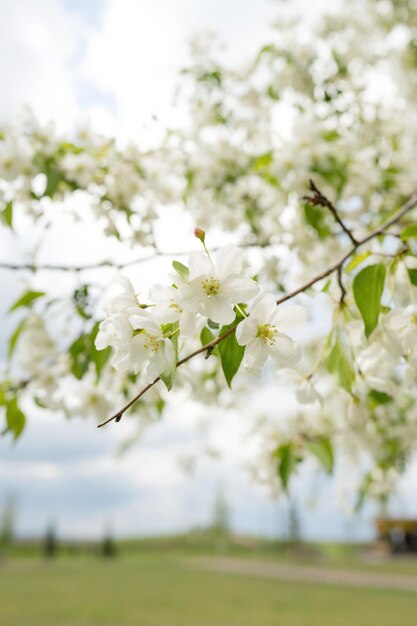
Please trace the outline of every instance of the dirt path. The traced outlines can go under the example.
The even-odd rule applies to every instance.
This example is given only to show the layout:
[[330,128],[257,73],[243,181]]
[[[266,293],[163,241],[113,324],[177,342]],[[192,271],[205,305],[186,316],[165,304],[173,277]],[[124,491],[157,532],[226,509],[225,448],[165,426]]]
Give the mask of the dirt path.
[[298,581],[349,587],[374,588],[417,592],[417,577],[367,572],[340,570],[332,570],[314,566],[291,565],[271,563],[264,561],[255,561],[247,559],[220,557],[197,558],[187,562],[191,567],[213,571],[240,575],[253,576],[294,582]]

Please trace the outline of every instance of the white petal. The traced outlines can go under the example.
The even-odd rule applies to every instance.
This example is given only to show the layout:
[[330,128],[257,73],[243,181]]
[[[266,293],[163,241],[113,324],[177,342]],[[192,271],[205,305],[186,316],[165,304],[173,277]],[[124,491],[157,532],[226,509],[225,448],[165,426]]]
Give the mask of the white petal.
[[150,298],[152,301],[157,303],[161,301],[170,301],[171,299],[175,299],[175,293],[179,291],[173,288],[173,287],[161,285],[154,285],[151,289],[149,293]]
[[276,303],[275,296],[269,292],[265,294],[261,294],[255,301],[251,310],[251,317],[257,320],[262,324],[268,322],[270,317],[276,310]]
[[137,372],[148,359],[149,355],[148,350],[144,347],[145,339],[145,335],[136,335],[132,340],[130,348],[130,358],[132,363],[135,367],[135,369]]
[[222,285],[222,287],[229,296],[230,300],[235,304],[244,303],[253,298],[257,295],[259,288],[255,281],[251,279],[240,278],[232,277],[233,278],[226,279]]
[[269,353],[274,360],[283,365],[292,366],[296,365],[299,361],[301,357],[301,352],[299,346],[291,338],[284,334],[278,333],[275,337],[275,344],[265,344]]
[[261,339],[254,339],[248,343],[245,352],[245,364],[248,369],[257,372],[262,366],[265,362],[268,355],[268,353],[264,344]]
[[152,382],[162,374],[167,368],[167,363],[164,352],[161,347],[160,349],[152,358],[148,364],[146,372],[146,377],[147,381]]
[[143,328],[143,324],[146,320],[149,321],[145,316],[135,314],[129,316],[129,321],[133,329],[137,330]]
[[288,332],[288,331],[298,327],[306,321],[308,314],[307,310],[305,307],[297,305],[288,305],[278,307],[276,312],[271,320],[271,323],[275,324],[280,331]]
[[238,326],[236,330],[236,338],[238,343],[242,346],[247,345],[250,341],[256,337],[257,331],[257,326],[256,322],[249,317],[243,320]]
[[189,311],[184,311],[181,316],[179,322],[180,331],[182,335],[187,336],[191,336],[195,330],[197,317],[196,313],[188,312]]
[[215,257],[216,275],[220,280],[224,280],[227,277],[234,274],[238,274],[241,272],[243,263],[243,254],[242,250],[232,245],[228,245],[217,252]]
[[179,319],[180,315],[179,311],[172,308],[166,303],[161,303],[152,308],[154,320],[159,324],[163,324],[175,322]]
[[213,321],[220,324],[231,324],[235,318],[235,314],[231,305],[227,299],[216,296],[210,296],[205,299],[203,308],[204,310],[204,314]]
[[191,281],[200,276],[207,276],[213,272],[213,266],[211,262],[207,256],[199,252],[195,252],[190,255],[189,260],[189,280]]
[[174,366],[175,358],[176,358],[175,351],[174,347],[172,343],[169,339],[165,339],[164,342],[164,354],[167,365],[167,367],[171,368]]

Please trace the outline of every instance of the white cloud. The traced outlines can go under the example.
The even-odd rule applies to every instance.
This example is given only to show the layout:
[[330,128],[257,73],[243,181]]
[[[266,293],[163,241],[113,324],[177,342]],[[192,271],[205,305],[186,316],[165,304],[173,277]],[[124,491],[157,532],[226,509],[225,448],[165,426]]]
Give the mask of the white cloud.
[[0,81],[3,95],[0,102],[0,122],[14,118],[26,104],[30,106],[43,122],[53,118],[62,128],[72,123],[77,113],[76,80],[75,70],[73,63],[80,49],[83,36],[87,28],[80,19],[67,12],[63,0],[41,0],[37,2],[22,0],[15,2],[0,0]]

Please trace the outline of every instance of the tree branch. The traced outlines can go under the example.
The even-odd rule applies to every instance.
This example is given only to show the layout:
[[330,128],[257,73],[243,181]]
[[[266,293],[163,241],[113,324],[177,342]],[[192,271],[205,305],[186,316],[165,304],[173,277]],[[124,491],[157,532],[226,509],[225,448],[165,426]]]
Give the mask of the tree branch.
[[[188,256],[196,250],[180,251],[160,251],[156,250],[154,253],[144,256],[122,263],[116,263],[110,260],[105,260],[88,264],[80,265],[41,264],[29,263],[16,264],[4,261],[0,261],[0,269],[15,271],[29,271],[33,272],[42,271],[56,271],[73,272],[77,273],[85,271],[107,268],[112,268],[117,270],[121,270],[128,267],[151,261],[157,258],[181,256]],[[245,248],[267,248],[276,245],[275,243],[265,242],[241,244],[240,247]],[[219,246],[211,249],[215,251],[219,250]]]
[[[403,205],[387,220],[380,226],[373,230],[360,240],[356,241],[339,260],[327,268],[299,287],[277,299],[275,304],[279,305],[288,300],[305,291],[318,282],[337,271],[340,277],[344,262],[360,247],[382,233],[388,228],[397,222],[408,212],[417,206],[417,191],[415,191]],[[177,362],[176,367],[179,367],[201,353],[212,351],[215,346],[235,332],[237,325],[236,325],[207,344],[196,350]],[[97,425],[98,429],[114,420],[118,422],[126,411],[141,397],[161,379],[159,377],[145,387],[114,415]],[[342,282],[342,300],[345,296],[346,292]]]
[[349,228],[345,225],[333,203],[320,191],[311,178],[309,184],[310,191],[314,192],[312,196],[302,196],[305,200],[314,206],[322,206],[328,208],[332,214],[335,220],[340,226],[345,233],[349,238],[352,244],[356,245],[358,242]]

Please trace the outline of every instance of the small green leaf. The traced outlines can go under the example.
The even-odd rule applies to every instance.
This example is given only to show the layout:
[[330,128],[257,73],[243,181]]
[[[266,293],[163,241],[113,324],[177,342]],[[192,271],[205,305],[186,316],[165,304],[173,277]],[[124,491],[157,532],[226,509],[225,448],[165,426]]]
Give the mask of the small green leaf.
[[100,376],[105,365],[109,359],[111,355],[111,349],[112,348],[108,347],[102,350],[98,350],[95,346],[95,340],[99,330],[100,323],[96,322],[91,332],[89,340],[91,360],[94,362],[96,371],[97,380],[99,380]]
[[5,206],[5,208],[1,211],[0,216],[4,224],[10,228],[12,228],[13,216],[13,201],[9,201]]
[[285,444],[280,445],[276,450],[274,454],[277,459],[277,472],[280,477],[282,485],[286,491],[287,491],[290,478],[296,466],[297,462],[297,458],[295,454],[293,442],[290,442]]
[[189,270],[186,266],[179,262],[174,260],[172,263],[172,265],[174,269],[183,281],[188,281],[189,277]]
[[23,319],[18,325],[10,337],[9,341],[8,352],[8,357],[9,359],[12,355],[20,335],[24,327],[26,320],[27,319]]
[[15,440],[19,437],[23,430],[26,422],[26,418],[24,414],[18,405],[17,397],[13,397],[12,399],[7,402],[6,413],[7,430],[12,432]]
[[410,280],[411,283],[415,286],[417,286],[417,269],[408,269],[408,273]]
[[[231,387],[232,381],[240,366],[244,355],[245,347],[239,345],[236,339],[235,333],[231,333],[228,337],[219,343],[217,347],[220,357],[222,367],[228,386]],[[221,336],[242,321],[243,317],[239,314],[237,314],[235,320],[230,324],[222,327],[220,331]]]
[[326,238],[331,232],[329,227],[326,222],[325,213],[321,209],[314,206],[312,204],[306,203],[304,206],[304,214],[306,222],[317,232],[318,236],[322,239]]
[[377,405],[382,404],[387,404],[393,400],[392,396],[374,389],[371,389],[368,395],[371,400]]
[[47,180],[46,188],[43,195],[52,198],[55,194],[58,188],[59,184],[61,180],[61,174],[54,161],[50,161],[46,163],[45,169],[45,173]]
[[317,457],[326,472],[330,474],[332,473],[334,465],[334,457],[332,444],[329,438],[325,437],[319,437],[311,440],[307,442],[307,447],[310,451],[313,454]]
[[341,386],[349,392],[351,392],[352,386],[354,379],[354,372],[352,366],[338,337],[336,336],[330,344],[330,348],[325,360],[325,364],[329,372],[337,376]]
[[367,251],[363,253],[355,256],[354,256],[346,267],[345,271],[348,272],[348,273],[352,271],[371,255],[370,251]]
[[353,283],[353,291],[355,300],[364,322],[365,326],[365,334],[368,338],[377,325],[381,304],[381,298],[383,293],[386,273],[385,265],[381,264],[374,264],[366,267],[355,276]]
[[401,238],[404,242],[405,241],[411,238],[417,237],[417,223],[413,225],[409,226],[404,229],[401,234]]
[[27,290],[9,309],[9,313],[21,307],[30,307],[35,300],[45,295],[45,292],[39,291],[35,291]]
[[201,330],[200,336],[200,340],[203,347],[212,341],[214,337],[209,328],[205,327]]

